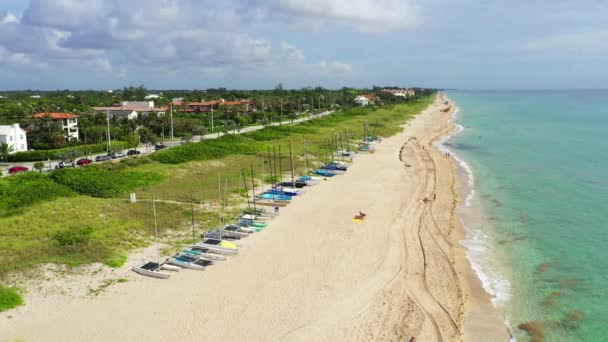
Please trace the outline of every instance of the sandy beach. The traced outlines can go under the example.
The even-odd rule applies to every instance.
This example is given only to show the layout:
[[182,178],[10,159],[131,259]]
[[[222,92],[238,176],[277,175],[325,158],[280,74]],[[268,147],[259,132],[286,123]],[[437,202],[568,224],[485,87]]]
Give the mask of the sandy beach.
[[[376,153],[359,155],[347,173],[307,189],[306,194],[281,211],[281,215],[272,221],[268,229],[246,239],[239,255],[202,272],[182,270],[167,280],[145,278],[130,272],[129,268],[140,261],[141,254],[131,256],[125,268],[113,272],[112,277],[124,277],[130,281],[115,284],[96,297],[81,295],[87,276],[72,281],[73,294],[51,294],[43,297],[33,289],[26,296],[28,305],[0,315],[0,341],[178,341],[182,340],[231,341],[405,341],[407,336],[416,336],[417,341],[508,341],[508,335],[502,319],[494,309],[465,257],[465,251],[459,243],[464,232],[455,211],[460,200],[457,188],[456,166],[452,159],[433,147],[433,142],[455,128],[449,121],[454,111],[441,112],[446,107],[439,98],[434,104],[406,124],[402,132],[376,145]],[[365,223],[355,223],[352,218],[359,209],[368,214]]]

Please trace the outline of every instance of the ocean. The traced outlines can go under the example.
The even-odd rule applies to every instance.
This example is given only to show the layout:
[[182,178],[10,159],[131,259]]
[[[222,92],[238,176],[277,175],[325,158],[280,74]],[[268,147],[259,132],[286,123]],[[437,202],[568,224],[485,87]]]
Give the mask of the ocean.
[[565,91],[538,91],[480,92],[449,91],[445,94],[457,103],[458,111],[454,120],[463,129],[442,143],[461,162],[466,201],[458,211],[466,228],[466,239],[461,243],[468,248],[468,257],[498,309],[503,313],[517,341],[529,341],[532,334],[540,341],[608,341],[608,90],[569,90]]

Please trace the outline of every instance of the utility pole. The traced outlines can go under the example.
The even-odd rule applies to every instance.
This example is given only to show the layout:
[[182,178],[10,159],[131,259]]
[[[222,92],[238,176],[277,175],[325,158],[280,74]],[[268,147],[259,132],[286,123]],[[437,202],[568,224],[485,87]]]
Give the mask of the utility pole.
[[171,141],[173,141],[174,137],[174,133],[173,118],[173,108],[171,104],[170,107],[170,123],[171,127],[170,132]]
[[106,109],[107,133],[107,154],[109,154],[111,150],[111,144],[110,129],[109,114],[109,110]]

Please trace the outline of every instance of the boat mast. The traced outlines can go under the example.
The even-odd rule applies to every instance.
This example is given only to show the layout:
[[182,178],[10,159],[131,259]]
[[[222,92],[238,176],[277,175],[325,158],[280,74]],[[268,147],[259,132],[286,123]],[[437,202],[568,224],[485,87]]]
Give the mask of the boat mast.
[[249,195],[247,187],[246,182],[247,181],[245,177],[244,168],[242,168],[241,173],[241,179],[243,180],[243,184],[246,192],[247,202],[249,211],[251,211],[251,204],[249,200]]
[[192,237],[193,239],[193,244],[194,246],[196,242],[195,233],[195,226],[194,213],[193,196],[191,192],[190,194],[191,213]]
[[[224,226],[225,222],[224,216],[225,212],[225,209],[228,203],[227,202],[228,196],[227,198],[228,186],[228,177],[226,177],[225,180],[224,199],[222,211],[223,212],[221,226]],[[220,240],[221,238],[221,232],[218,228],[218,232],[220,235]]]
[[327,165],[328,161],[328,142],[326,137],[325,139],[325,148],[324,150],[325,154],[324,152],[325,162]]
[[218,202],[219,216],[220,224],[222,223],[223,217],[222,207],[221,190],[221,173],[218,173]]
[[279,167],[279,182],[282,183],[282,158],[281,149],[281,145],[279,145],[278,149]]
[[160,260],[160,258],[159,244],[158,231],[157,217],[155,201],[155,197],[154,195],[152,196],[153,212],[154,224],[156,240],[157,262],[158,261]]
[[305,162],[306,170],[306,174],[308,174],[310,173],[308,161],[307,152],[307,145],[305,140],[304,143],[304,152]]
[[289,148],[291,164],[291,174],[292,186],[295,190],[295,184],[294,165],[293,152],[292,147],[291,140],[289,140]]
[[252,194],[254,210],[254,212],[257,216],[256,198],[255,191],[255,184],[254,177],[253,164],[251,164],[251,170],[252,188]]
[[267,150],[268,161],[269,165],[270,180],[272,183],[273,177],[273,165],[270,153],[270,147],[268,147]]
[[350,150],[349,139],[348,128],[345,128],[345,133],[347,152],[351,151]]
[[271,182],[273,185],[274,188],[274,184],[278,178],[277,171],[276,153],[276,148],[277,147],[273,146],[273,152],[274,170],[274,178],[271,179]]

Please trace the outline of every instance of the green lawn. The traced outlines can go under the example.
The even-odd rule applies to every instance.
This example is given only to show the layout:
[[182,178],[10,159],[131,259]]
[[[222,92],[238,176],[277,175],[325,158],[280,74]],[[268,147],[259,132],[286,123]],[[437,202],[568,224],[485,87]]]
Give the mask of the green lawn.
[[[203,146],[209,142],[171,149],[179,158],[168,157],[140,163],[124,162],[125,166],[108,172],[120,172],[121,178],[101,170],[93,171],[122,186],[116,192],[102,193],[95,199],[96,193],[89,194],[73,182],[87,175],[79,171],[66,171],[50,178],[59,181],[66,196],[55,198],[51,196],[30,199],[26,208],[16,208],[13,204],[0,219],[0,281],[8,272],[23,270],[35,265],[48,262],[71,265],[100,262],[117,268],[124,263],[126,254],[132,249],[149,245],[154,239],[151,196],[161,199],[157,206],[160,238],[164,242],[178,241],[185,242],[190,240],[192,235],[191,226],[190,195],[194,199],[196,234],[216,226],[219,222],[217,199],[218,195],[218,175],[223,188],[228,180],[228,192],[231,196],[230,205],[245,201],[239,193],[241,168],[246,169],[248,181],[251,164],[258,179],[268,176],[269,169],[265,158],[269,149],[281,147],[282,156],[281,167],[286,174],[290,169],[287,143],[292,142],[297,169],[304,170],[303,149],[306,141],[311,162],[323,161],[325,140],[333,134],[342,133],[344,139],[347,130],[352,141],[361,139],[363,123],[368,122],[370,134],[389,136],[401,130],[400,125],[430,104],[434,98],[428,97],[414,103],[379,109],[354,109],[293,126],[275,127],[247,134],[236,139],[247,144],[229,148],[226,141],[211,143],[216,147]],[[135,192],[142,201],[132,204],[127,201],[129,192]],[[122,184],[124,179],[136,179],[138,186],[134,189]],[[42,176],[28,181],[48,185],[48,179]],[[231,208],[225,216],[233,215],[235,209]],[[217,158],[209,158],[208,153],[217,154]],[[186,162],[190,154],[195,160]],[[100,187],[100,181],[90,186]],[[173,203],[177,200],[186,203]]]

